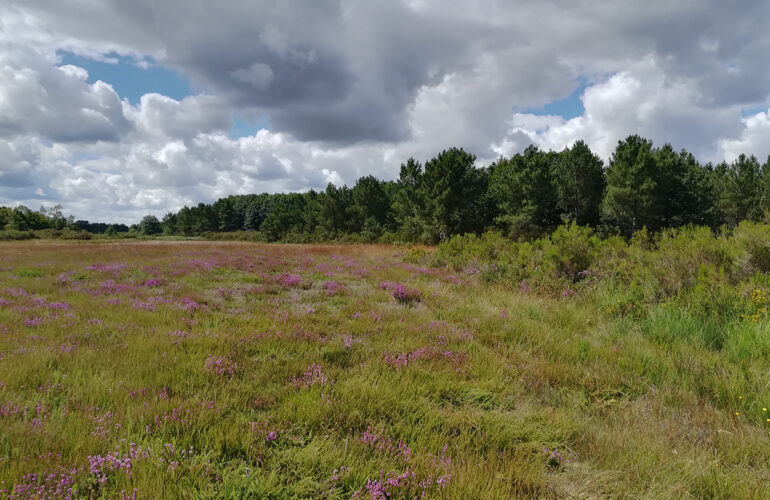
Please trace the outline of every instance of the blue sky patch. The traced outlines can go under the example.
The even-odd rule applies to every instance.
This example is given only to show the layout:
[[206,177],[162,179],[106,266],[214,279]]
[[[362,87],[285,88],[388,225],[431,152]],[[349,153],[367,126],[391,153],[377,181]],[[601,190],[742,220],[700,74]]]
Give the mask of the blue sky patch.
[[582,79],[577,80],[578,85],[568,97],[551,102],[541,107],[535,108],[526,108],[520,111],[523,113],[528,113],[541,116],[552,115],[560,116],[567,120],[583,115],[585,111],[582,101],[580,98],[589,84],[586,80]]
[[58,51],[62,65],[72,65],[81,67],[88,71],[88,82],[93,83],[99,80],[111,84],[121,98],[128,98],[129,102],[135,105],[139,103],[141,96],[147,93],[158,93],[179,100],[192,94],[189,80],[173,70],[160,66],[150,58],[145,60],[151,64],[150,68],[144,69],[137,65],[136,61],[132,58],[111,53],[104,56],[118,61],[114,63],[98,61],[77,55],[67,51]]
[[767,106],[761,106],[759,107],[745,108],[741,109],[741,117],[744,118],[757,114],[761,112],[765,112],[769,111]]
[[270,129],[270,125],[269,120],[264,120],[253,122],[244,120],[238,116],[235,115],[233,125],[230,129],[228,134],[230,138],[235,139],[242,137],[254,136],[260,129]]

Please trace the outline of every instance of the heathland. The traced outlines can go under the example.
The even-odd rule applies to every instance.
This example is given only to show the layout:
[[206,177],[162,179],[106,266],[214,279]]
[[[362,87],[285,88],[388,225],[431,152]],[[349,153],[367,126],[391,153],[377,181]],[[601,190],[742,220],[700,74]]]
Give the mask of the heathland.
[[639,232],[631,239],[600,239],[589,229],[569,224],[536,241],[514,243],[494,233],[453,237],[438,247],[268,245],[238,242],[16,242],[0,245],[0,495],[9,497],[178,498],[264,497],[275,498],[488,498],[536,497],[767,498],[770,475],[770,321],[766,312],[770,287],[770,227],[744,222],[732,231],[716,234],[706,228],[686,228],[655,235]]

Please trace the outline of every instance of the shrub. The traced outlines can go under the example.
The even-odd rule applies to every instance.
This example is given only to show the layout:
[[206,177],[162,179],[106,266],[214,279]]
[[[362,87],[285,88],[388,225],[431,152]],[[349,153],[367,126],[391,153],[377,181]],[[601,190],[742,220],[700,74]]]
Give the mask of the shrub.
[[438,249],[434,257],[435,263],[449,266],[456,270],[460,270],[467,267],[479,267],[482,263],[496,262],[507,259],[511,254],[513,243],[499,232],[493,231],[487,231],[479,237],[471,233],[463,235],[455,235],[439,245]]
[[422,262],[428,253],[425,247],[419,246],[415,246],[410,248],[402,257],[402,260],[409,263],[416,264]]
[[746,221],[742,221],[733,231],[732,238],[740,253],[738,264],[742,271],[744,276],[749,276],[757,272],[766,273],[770,270],[770,226]]
[[576,282],[583,276],[585,276],[585,272],[596,259],[602,242],[594,234],[593,230],[589,227],[579,226],[573,222],[568,224],[559,226],[551,236],[544,243],[544,258],[552,264],[558,277],[564,277]]
[[4,230],[0,232],[0,240],[10,241],[13,240],[25,240],[38,238],[33,231]]
[[401,304],[406,305],[412,305],[421,301],[421,293],[419,289],[409,288],[400,284],[398,284],[393,287],[392,294],[395,300]]

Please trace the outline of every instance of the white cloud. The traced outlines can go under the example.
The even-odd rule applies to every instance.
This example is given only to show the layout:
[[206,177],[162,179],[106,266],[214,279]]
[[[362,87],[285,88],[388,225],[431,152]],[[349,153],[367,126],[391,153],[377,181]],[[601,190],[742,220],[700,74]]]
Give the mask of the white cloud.
[[765,161],[770,154],[770,109],[766,111],[757,113],[742,120],[744,128],[739,138],[733,139],[722,139],[719,144],[723,157],[728,161],[732,161],[742,153],[754,154],[761,161]]
[[587,142],[598,155],[606,159],[610,157],[618,141],[631,134],[639,134],[661,145],[668,142],[679,148],[686,148],[704,161],[718,160],[723,157],[718,149],[719,139],[739,134],[741,129],[740,110],[737,106],[714,108],[702,106],[703,96],[695,81],[689,78],[672,78],[667,76],[654,57],[648,57],[603,81],[587,87],[581,98],[585,111],[583,115],[567,120],[557,116],[542,117],[518,112],[512,117],[507,136],[493,148],[506,156],[531,143],[545,149],[562,149],[581,139]]
[[[411,156],[424,161],[446,147],[463,146],[486,162],[533,144],[558,150],[582,138],[602,157],[609,158],[618,140],[632,132],[691,151],[704,160],[731,159],[742,151],[763,157],[770,152],[770,117],[764,112],[741,120],[740,109],[766,107],[770,99],[770,71],[766,56],[770,43],[765,25],[770,5],[742,0],[737,3],[652,0],[638,5],[603,2],[588,4],[559,0],[511,4],[502,0],[370,2],[331,0],[308,2],[233,1],[213,12],[205,3],[92,1],[10,0],[0,9],[0,203],[57,204],[81,218],[134,222],[147,212],[155,214],[230,194],[323,188],[327,182],[351,184],[362,175],[395,178],[399,164]],[[131,56],[143,66],[150,58],[187,76],[198,93],[180,100],[157,94],[145,94],[135,106],[122,99],[108,82],[89,83],[85,69],[61,64],[56,51],[64,49],[108,63],[114,54]],[[579,77],[590,82],[581,96],[586,113],[573,119],[517,112],[569,96]],[[227,136],[234,115],[265,117],[272,129],[236,139]]]

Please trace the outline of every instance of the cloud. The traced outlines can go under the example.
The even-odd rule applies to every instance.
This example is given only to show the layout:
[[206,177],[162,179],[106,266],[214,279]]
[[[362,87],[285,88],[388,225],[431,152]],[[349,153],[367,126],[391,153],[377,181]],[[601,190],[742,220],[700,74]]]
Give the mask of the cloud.
[[723,156],[727,161],[731,161],[735,159],[742,153],[754,154],[760,161],[764,161],[770,157],[770,108],[766,111],[757,113],[742,120],[744,128],[739,138],[731,139],[722,139],[719,144]]
[[[478,155],[482,164],[533,144],[558,150],[581,138],[605,159],[610,156],[618,140],[633,132],[689,150],[705,161],[729,160],[740,152],[768,155],[770,128],[767,112],[742,119],[742,109],[766,109],[770,103],[770,73],[767,60],[770,36],[764,25],[770,14],[770,4],[741,0],[737,3],[651,0],[642,4],[557,0],[510,3],[502,0],[410,0],[228,1],[214,9],[204,1],[95,0],[8,0],[0,9],[0,203],[61,203],[79,217],[131,222],[150,212],[155,214],[234,193],[320,189],[328,182],[352,184],[362,174],[394,179],[400,163],[412,156],[424,161],[446,147],[461,146]],[[188,78],[195,93],[180,100],[148,92],[134,105],[116,93],[110,82],[92,82],[83,68],[60,64],[59,49],[98,60],[127,56],[136,61],[153,61]],[[584,81],[581,97],[585,113],[572,119],[523,112],[569,96]],[[235,117],[258,117],[271,127],[248,137],[228,137]]]
[[155,93],[142,95],[139,105],[134,107],[124,102],[123,113],[132,123],[141,139],[148,140],[154,140],[161,136],[168,138],[187,138],[203,133],[225,130],[231,126],[232,120],[232,112],[221,99],[214,96],[204,95],[188,96],[180,101]]
[[35,51],[0,43],[0,137],[11,137],[17,135],[39,135],[53,142],[71,142],[116,141],[129,130],[130,124],[123,115],[120,99],[109,84],[99,81],[92,84],[87,83],[87,72],[81,68],[70,66],[54,66],[46,56]]
[[587,88],[581,97],[585,111],[583,115],[569,120],[554,116],[545,117],[522,113],[515,114],[511,120],[507,136],[494,147],[499,154],[508,155],[532,143],[546,149],[561,149],[581,139],[587,142],[597,154],[606,159],[610,157],[618,141],[629,135],[638,133],[660,145],[668,142],[679,148],[684,147],[703,160],[720,160],[719,140],[739,134],[741,129],[740,107],[734,106],[713,109],[700,106],[703,96],[697,82],[690,78],[672,78],[667,76],[654,57],[648,57],[641,61],[629,65],[627,69]]

